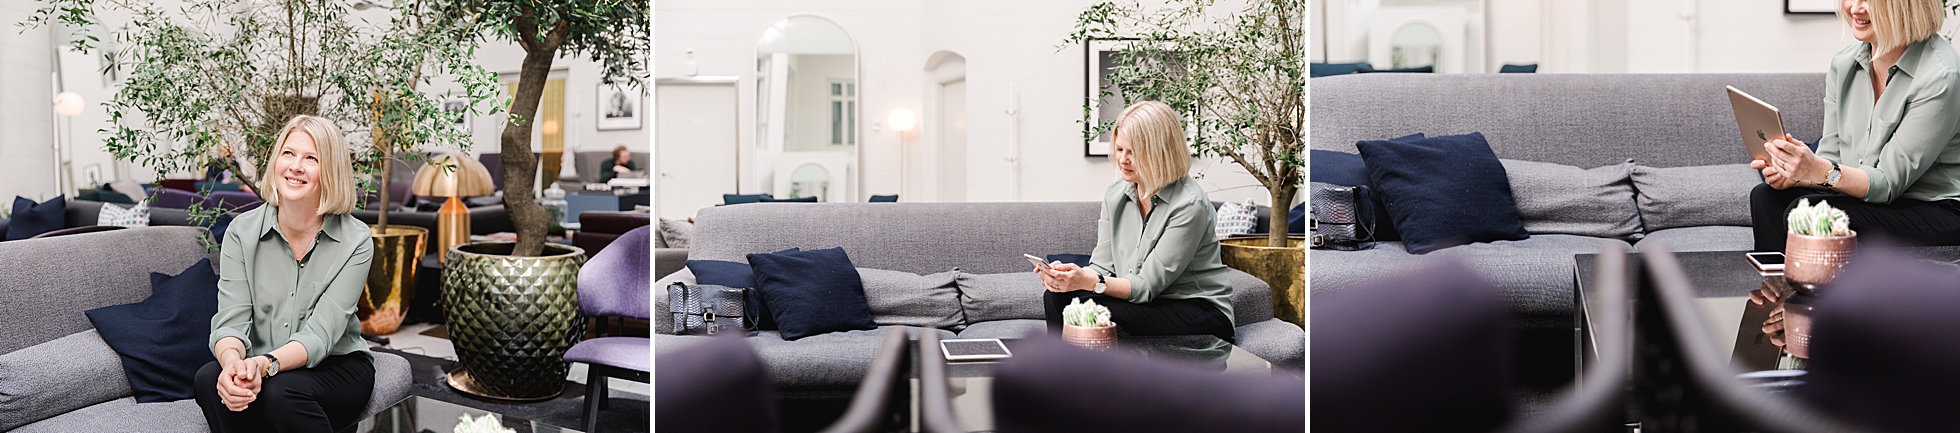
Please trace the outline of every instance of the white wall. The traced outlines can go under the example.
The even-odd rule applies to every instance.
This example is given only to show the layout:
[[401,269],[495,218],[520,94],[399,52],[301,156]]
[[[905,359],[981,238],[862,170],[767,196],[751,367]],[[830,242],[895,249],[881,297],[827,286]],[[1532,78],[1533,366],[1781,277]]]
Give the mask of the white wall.
[[[50,127],[55,117],[53,110],[52,61],[50,28],[26,29],[10,27],[0,31],[0,84],[0,119],[0,163],[6,167],[0,170],[0,198],[10,210],[13,197],[19,196],[40,201],[59,195],[55,174],[54,130]],[[0,0],[0,17],[25,17],[42,4],[36,0]]]
[[[671,0],[656,3],[654,76],[679,76],[686,50],[694,49],[700,76],[741,76],[743,125],[754,125],[754,45],[766,26],[792,15],[816,15],[835,21],[856,41],[862,73],[859,92],[863,183],[856,201],[900,191],[901,160],[898,135],[881,125],[887,114],[899,107],[925,113],[926,61],[931,54],[943,50],[962,55],[966,60],[968,129],[966,201],[1012,201],[1008,150],[1010,117],[1006,115],[1010,86],[1020,94],[1020,201],[1095,201],[1116,175],[1106,157],[1084,157],[1079,125],[1083,90],[1083,51],[1079,45],[1061,46],[1077,15],[1095,0],[1045,0],[890,2],[870,0],[758,1],[735,5],[713,0]],[[1249,197],[1265,203],[1266,193],[1236,165],[1201,162],[1193,166],[1213,199],[1237,201]],[[935,132],[916,129],[903,138],[911,146],[930,145]],[[754,128],[745,128],[741,139],[744,149],[754,149]],[[1244,2],[1221,2],[1221,6],[1235,8]],[[744,184],[743,191],[754,191],[754,185]]]

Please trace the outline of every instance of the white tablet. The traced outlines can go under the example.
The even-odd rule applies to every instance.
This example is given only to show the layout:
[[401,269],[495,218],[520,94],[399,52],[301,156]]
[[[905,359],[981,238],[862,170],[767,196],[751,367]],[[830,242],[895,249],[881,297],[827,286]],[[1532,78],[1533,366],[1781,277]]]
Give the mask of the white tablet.
[[1765,147],[1767,141],[1783,137],[1785,132],[1778,109],[1732,86],[1727,86],[1727,91],[1735,117],[1745,144],[1745,151],[1755,160],[1769,161],[1770,156]]
[[946,359],[950,361],[966,361],[999,359],[1011,357],[1011,353],[1000,340],[1001,339],[956,339],[942,340],[940,344]]

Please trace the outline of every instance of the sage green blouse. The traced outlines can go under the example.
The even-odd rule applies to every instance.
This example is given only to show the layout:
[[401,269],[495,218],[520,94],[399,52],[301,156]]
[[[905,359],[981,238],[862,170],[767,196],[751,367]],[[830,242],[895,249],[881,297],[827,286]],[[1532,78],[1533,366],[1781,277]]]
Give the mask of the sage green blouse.
[[1835,56],[1828,71],[1825,92],[1825,120],[1817,154],[1841,165],[1861,168],[1870,175],[1870,187],[1864,200],[1873,203],[1888,203],[1901,198],[1928,202],[1960,198],[1960,52],[1942,38],[1937,36],[1910,45],[1888,73],[1886,91],[1874,101],[1871,73],[1873,56],[1869,43],[1857,42]]
[[1100,274],[1128,279],[1132,285],[1129,302],[1142,304],[1158,299],[1202,299],[1218,308],[1229,320],[1233,320],[1232,287],[1220,255],[1220,244],[1215,236],[1216,212],[1204,191],[1188,176],[1165,186],[1150,198],[1153,208],[1146,218],[1138,207],[1137,184],[1120,180],[1108,187],[1100,212],[1097,243],[1092,254],[1090,267]]
[[224,235],[219,273],[218,311],[211,323],[210,348],[224,337],[237,337],[247,344],[247,356],[259,356],[294,341],[306,348],[308,368],[315,367],[329,356],[368,351],[354,313],[367,279],[373,248],[368,225],[347,214],[328,214],[310,250],[296,262],[290,245],[279,230],[274,206],[264,205],[235,217]]

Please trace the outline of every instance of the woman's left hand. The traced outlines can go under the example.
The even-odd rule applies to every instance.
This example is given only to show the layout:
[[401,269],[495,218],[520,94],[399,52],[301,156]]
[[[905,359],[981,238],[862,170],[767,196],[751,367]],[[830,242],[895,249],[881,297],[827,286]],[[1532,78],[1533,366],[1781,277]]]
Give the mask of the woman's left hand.
[[1766,150],[1774,156],[1772,170],[1764,170],[1765,180],[1775,186],[1780,184],[1784,187],[1816,183],[1810,179],[1823,179],[1825,174],[1830,170],[1831,162],[1812,152],[1808,146],[1786,134],[1783,138],[1766,142]]
[[1059,263],[1050,266],[1050,270],[1040,272],[1044,284],[1049,291],[1061,293],[1072,291],[1093,289],[1095,282],[1093,272],[1071,263]]

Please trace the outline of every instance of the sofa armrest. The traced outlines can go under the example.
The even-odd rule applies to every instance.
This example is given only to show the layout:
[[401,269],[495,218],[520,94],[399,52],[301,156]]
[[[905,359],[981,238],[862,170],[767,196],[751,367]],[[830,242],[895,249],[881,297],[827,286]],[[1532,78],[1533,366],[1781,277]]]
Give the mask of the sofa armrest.
[[118,355],[91,329],[8,353],[0,355],[0,396],[7,396],[0,399],[0,431],[7,431],[48,418],[108,401],[133,395]]
[[375,381],[368,404],[363,413],[363,417],[371,417],[407,398],[412,387],[411,366],[405,358],[389,353],[372,351],[372,360]]
[[1277,319],[1269,319],[1262,321],[1241,325],[1235,329],[1237,346],[1283,369],[1289,370],[1296,375],[1303,374],[1306,338],[1303,329],[1297,325]]
[[1227,268],[1227,276],[1233,287],[1232,300],[1235,325],[1246,325],[1274,318],[1270,285],[1264,281],[1240,270]]
[[691,285],[696,284],[695,276],[684,267],[680,270],[659,278],[654,282],[650,296],[654,301],[654,309],[650,313],[653,319],[653,328],[649,333],[656,334],[664,334],[670,332],[673,328],[673,321],[672,316],[669,312],[668,286],[675,282],[680,282]]
[[[685,267],[685,263],[688,258],[689,250],[684,248],[654,248],[654,267],[656,279],[663,278],[680,270]],[[4,227],[0,227],[0,236],[4,236]]]

